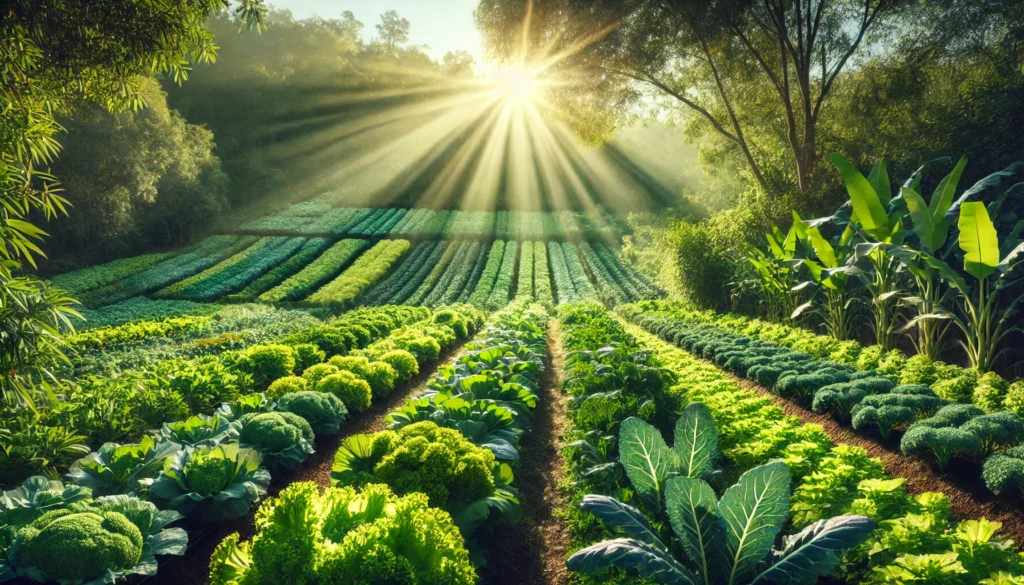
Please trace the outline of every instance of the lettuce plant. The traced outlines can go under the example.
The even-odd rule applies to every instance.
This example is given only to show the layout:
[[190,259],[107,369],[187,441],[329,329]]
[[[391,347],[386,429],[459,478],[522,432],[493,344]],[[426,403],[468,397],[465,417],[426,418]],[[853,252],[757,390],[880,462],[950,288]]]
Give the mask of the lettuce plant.
[[121,494],[134,494],[144,490],[159,473],[166,458],[171,456],[180,449],[180,445],[170,441],[157,439],[151,436],[142,437],[138,444],[124,445],[109,443],[102,445],[100,449],[73,463],[68,473],[68,478],[70,482],[90,489],[94,497]]
[[164,424],[161,430],[157,431],[155,435],[158,440],[174,442],[180,445],[189,447],[202,446],[215,446],[232,439],[237,435],[237,428],[230,423],[227,418],[217,415],[210,416],[196,416],[180,421]]
[[270,480],[270,473],[260,467],[260,455],[256,450],[241,448],[235,443],[214,447],[185,448],[165,462],[163,471],[153,483],[151,489],[154,497],[166,503],[167,507],[188,516],[193,514],[202,521],[210,523],[241,517],[247,513],[254,502],[258,501],[265,493]]
[[475,400],[445,395],[437,395],[409,400],[405,405],[389,414],[387,419],[390,429],[397,430],[416,422],[429,421],[439,426],[457,430],[474,445],[491,450],[498,459],[508,461],[518,460],[519,455],[517,450],[519,439],[524,430],[513,411],[487,400]]

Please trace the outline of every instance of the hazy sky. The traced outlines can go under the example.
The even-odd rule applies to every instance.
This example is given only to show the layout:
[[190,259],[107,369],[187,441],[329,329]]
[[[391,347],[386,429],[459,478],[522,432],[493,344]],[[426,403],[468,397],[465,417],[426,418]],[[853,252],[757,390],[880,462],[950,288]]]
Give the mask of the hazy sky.
[[297,19],[317,15],[326,18],[337,18],[344,10],[351,10],[359,21],[364,23],[364,39],[369,40],[377,35],[375,25],[380,22],[380,15],[386,11],[393,9],[410,21],[410,43],[429,46],[428,54],[435,59],[440,59],[446,52],[461,49],[468,50],[480,62],[482,53],[480,36],[473,22],[472,12],[479,0],[270,0],[270,4],[277,8],[290,9]]

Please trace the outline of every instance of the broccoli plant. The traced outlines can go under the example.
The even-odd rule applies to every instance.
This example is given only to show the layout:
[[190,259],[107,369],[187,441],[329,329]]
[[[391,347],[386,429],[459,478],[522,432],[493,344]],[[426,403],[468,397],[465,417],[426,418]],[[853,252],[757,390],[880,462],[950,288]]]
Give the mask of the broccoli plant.
[[107,442],[100,449],[73,463],[67,475],[70,482],[90,489],[94,497],[109,495],[137,493],[145,489],[149,482],[158,475],[165,459],[179,450],[180,446],[174,442],[156,439],[150,435],[142,438],[138,444],[122,445]]
[[952,456],[969,457],[982,453],[983,442],[977,435],[963,428],[969,421],[984,414],[981,409],[970,405],[952,404],[942,408],[929,418],[920,420],[909,428],[902,438],[901,449],[904,454],[934,458],[940,470],[945,471]]
[[193,515],[204,522],[211,523],[240,517],[246,514],[254,502],[258,501],[265,493],[270,480],[270,473],[260,467],[260,455],[256,450],[239,448],[238,444],[232,443],[216,447],[185,448],[166,461],[162,472],[152,485],[152,495],[168,507],[185,515]]
[[341,424],[347,416],[347,411],[341,400],[332,394],[320,392],[304,391],[284,395],[277,404],[278,410],[298,415],[307,421],[316,435],[333,435],[339,432]]
[[272,470],[278,468],[293,469],[309,455],[314,452],[313,445],[315,434],[307,421],[298,415],[283,411],[279,412],[256,413],[244,415],[239,420],[239,442],[242,447],[255,449],[262,455],[264,464]]
[[[597,543],[574,553],[567,561],[568,569],[592,575],[613,566],[638,571],[641,577],[657,582],[678,585],[735,585],[761,583],[808,585],[829,574],[842,558],[842,553],[864,541],[875,528],[875,523],[865,516],[842,516],[816,522],[796,534],[783,539],[781,549],[773,549],[775,541],[785,522],[789,506],[791,477],[785,463],[774,461],[747,471],[718,499],[709,484],[698,478],[673,477],[665,484],[665,503],[673,533],[680,547],[671,547],[660,538],[637,509],[606,496],[586,495],[581,508],[626,533],[626,537]],[[682,558],[676,558],[673,550],[682,550]]]

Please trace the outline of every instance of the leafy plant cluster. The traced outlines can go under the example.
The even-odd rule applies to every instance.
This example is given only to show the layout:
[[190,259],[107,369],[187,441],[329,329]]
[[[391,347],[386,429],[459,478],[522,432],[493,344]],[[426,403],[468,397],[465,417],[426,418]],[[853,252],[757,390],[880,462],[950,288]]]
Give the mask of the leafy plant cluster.
[[535,263],[534,242],[527,241],[522,244],[520,255],[518,279],[517,282],[515,300],[520,301],[531,301],[535,299],[534,283],[534,269]]
[[515,276],[518,258],[518,243],[514,241],[506,241],[501,264],[489,294],[483,306],[492,311],[496,311],[507,305],[512,294],[512,289],[515,283]]
[[841,445],[837,446],[816,425],[806,425],[763,398],[729,380],[719,368],[665,342],[640,327],[630,325],[626,332],[678,377],[671,392],[708,407],[717,425],[719,447],[724,459],[742,471],[761,466],[773,459],[783,460],[794,479],[788,515],[795,528],[807,528],[834,514],[867,516],[878,526],[867,540],[846,553],[830,578],[850,583],[878,583],[937,582],[954,584],[1014,582],[1024,571],[1013,545],[995,536],[1000,524],[983,519],[952,522],[949,515],[950,502],[941,493],[923,493],[911,497],[903,487],[905,480],[887,477],[880,461],[870,458],[863,449]]
[[583,265],[577,252],[576,246],[569,242],[562,242],[561,247],[569,275],[572,281],[575,293],[574,293],[575,302],[596,301],[600,299]]
[[166,317],[154,320],[136,320],[126,324],[118,326],[95,327],[85,331],[73,334],[67,337],[67,343],[77,348],[88,349],[102,349],[108,346],[151,337],[175,337],[183,333],[197,333],[206,331],[213,320],[212,316],[190,316]]
[[181,253],[182,249],[165,252],[158,252],[116,260],[103,264],[73,271],[55,276],[50,279],[50,284],[65,290],[74,295],[80,295],[99,288],[105,287],[113,283],[146,270],[161,262]]
[[327,208],[308,216],[309,207],[305,207],[294,213],[291,212],[257,218],[242,225],[240,229],[249,232],[261,234],[287,234],[309,236],[323,236],[332,235],[345,226],[364,211],[357,208]]
[[405,299],[404,304],[417,306],[423,304],[427,297],[433,293],[436,289],[438,284],[446,272],[456,256],[459,250],[465,243],[450,242],[444,248],[443,252],[438,259],[436,263],[431,266],[429,271],[422,280],[409,297]]
[[475,284],[474,288],[469,298],[469,303],[479,307],[485,307],[493,289],[503,264],[503,259],[508,243],[502,240],[496,240],[491,246],[489,250],[487,260],[483,270]]
[[482,247],[479,242],[462,241],[458,246],[450,262],[445,269],[439,280],[421,302],[424,306],[433,307],[441,305],[449,305],[455,303],[458,299],[470,278]]
[[347,269],[334,280],[326,284],[303,301],[309,304],[326,304],[334,308],[347,307],[366,289],[381,278],[409,248],[409,242],[405,240],[382,240],[364,253]]
[[291,256],[254,280],[244,288],[236,292],[224,296],[224,301],[235,302],[250,302],[255,300],[262,294],[279,285],[285,280],[300,271],[322,254],[331,244],[330,240],[322,238],[308,238],[302,246]]
[[420,243],[390,275],[366,291],[359,301],[364,304],[380,305],[387,304],[402,304],[410,298],[419,288],[428,274],[439,264],[446,253],[449,242],[428,240]]
[[401,220],[408,210],[403,208],[386,208],[376,210],[360,222],[347,228],[343,233],[356,237],[369,237],[380,236],[389,234],[392,228]]
[[261,294],[257,299],[266,302],[297,301],[311,294],[324,284],[338,275],[357,257],[369,246],[369,242],[365,240],[353,239],[343,239],[333,245],[305,267],[273,288]]
[[554,284],[554,290],[553,297],[558,305],[573,303],[577,301],[575,288],[573,284],[561,245],[557,242],[548,242],[547,246],[547,250],[550,261],[551,273]]
[[175,301],[153,300],[143,297],[134,298],[93,310],[87,309],[80,310],[81,318],[74,320],[76,333],[100,327],[116,327],[134,321],[157,320],[170,317],[191,316],[199,316],[217,313],[223,309],[223,305],[208,303],[197,303],[189,301]]
[[552,284],[551,271],[549,268],[547,247],[543,241],[535,241],[533,244],[534,266],[533,270],[534,276],[534,299],[540,304],[546,307],[551,307],[554,303],[554,295],[552,289]]

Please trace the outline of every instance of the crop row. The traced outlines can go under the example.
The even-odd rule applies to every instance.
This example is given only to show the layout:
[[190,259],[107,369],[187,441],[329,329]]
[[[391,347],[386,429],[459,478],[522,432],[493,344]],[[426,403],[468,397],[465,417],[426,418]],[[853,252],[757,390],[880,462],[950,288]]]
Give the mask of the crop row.
[[561,245],[556,242],[549,242],[547,248],[552,275],[554,282],[554,298],[558,304],[568,304],[576,301],[576,297],[575,288],[573,284]]
[[[188,516],[190,527],[203,527],[244,516],[266,493],[272,471],[297,468],[314,450],[314,438],[338,433],[350,410],[360,410],[363,391],[368,405],[371,383],[375,394],[390,391],[396,383],[409,383],[419,368],[416,357],[402,350],[388,352],[381,361],[335,356],[328,363],[325,352],[313,344],[256,346],[238,358],[237,367],[252,376],[255,389],[267,388],[264,393],[247,394],[221,404],[214,414],[165,423],[133,444],[108,443],[72,464],[64,485],[37,475],[5,495],[3,508],[5,537],[0,543],[0,576],[23,575],[38,581],[99,580],[135,573],[152,576],[157,570],[156,555],[183,555],[189,538],[182,528],[165,529],[170,524]],[[450,324],[460,323],[464,338],[482,322],[482,315],[469,308],[470,316],[451,310],[434,315],[442,324],[428,326],[446,341],[457,336]],[[112,549],[109,539],[130,536],[133,523],[142,539],[127,538],[125,544]],[[393,323],[364,320],[379,335]],[[58,516],[61,527],[54,532],[49,525]],[[36,491],[50,491],[54,495],[39,499]]]
[[371,287],[364,293],[360,300],[363,304],[372,305],[381,305],[391,303],[400,303],[397,296],[400,292],[405,290],[410,285],[410,281],[422,270],[435,250],[443,242],[433,241],[424,241],[417,245],[398,265],[388,276]]
[[630,300],[626,292],[621,288],[616,280],[610,273],[591,246],[585,242],[580,246],[583,258],[594,278],[596,285],[596,290],[601,300],[608,306],[614,306]]
[[346,226],[350,225],[351,221],[365,211],[357,208],[341,208],[337,209],[329,209],[321,214],[313,215],[274,215],[255,220],[242,225],[240,229],[245,231],[275,233],[292,233],[296,235],[306,235],[311,236],[341,233]]
[[74,319],[75,331],[80,332],[99,327],[115,327],[129,322],[192,315],[196,316],[214,313],[221,309],[222,305],[207,303],[198,303],[190,301],[168,300],[152,300],[145,297],[136,297],[96,309],[80,309],[82,320]]
[[[952,459],[959,458],[983,465],[983,478],[994,493],[1006,491],[1024,492],[1024,446],[1024,419],[1015,413],[1002,411],[988,413],[974,405],[952,402],[942,398],[924,383],[919,369],[890,363],[884,368],[859,371],[849,365],[815,357],[804,351],[789,349],[754,338],[734,334],[724,329],[701,322],[699,316],[665,303],[623,307],[623,314],[662,336],[736,374],[764,385],[774,393],[797,402],[821,414],[828,414],[859,431],[879,435],[884,441],[902,433],[900,444],[903,455],[920,457],[935,463],[940,471],[945,471]],[[1010,386],[993,374],[987,374],[979,381],[982,386]],[[1024,381],[1014,384],[1013,393],[1024,393]]]
[[547,307],[553,306],[554,302],[552,287],[551,274],[549,269],[547,248],[543,241],[537,241],[533,243],[534,265],[534,297],[537,302]]
[[364,250],[369,246],[370,242],[366,240],[354,239],[343,239],[336,243],[304,268],[275,287],[260,295],[259,300],[266,302],[294,301],[304,298],[339,274]]
[[238,292],[225,296],[223,300],[233,302],[247,302],[255,300],[262,294],[279,285],[286,279],[292,276],[304,268],[327,250],[331,244],[329,240],[321,238],[309,238],[293,255],[253,281],[247,286]]
[[456,248],[450,261],[445,268],[439,279],[426,296],[422,300],[420,304],[430,307],[446,304],[450,304],[456,301],[467,279],[470,275],[477,256],[480,252],[481,246],[479,242],[462,241]]
[[75,295],[79,295],[106,286],[144,271],[161,262],[189,249],[160,252],[116,260],[103,264],[73,271],[53,277],[50,281],[51,285],[61,288]]
[[[938,493],[907,494],[903,479],[887,477],[881,461],[868,457],[864,449],[834,444],[817,425],[805,425],[751,391],[743,389],[716,368],[634,326],[626,326],[609,317],[606,308],[591,304],[559,308],[567,357],[564,387],[570,393],[568,484],[573,486],[573,499],[583,505],[563,510],[575,547],[587,546],[568,560],[570,570],[593,574],[610,566],[629,567],[652,579],[658,569],[682,583],[720,582],[703,578],[724,569],[737,575],[737,582],[815,583],[823,575],[836,582],[892,584],[932,582],[956,585],[1016,582],[1024,570],[1013,544],[996,536],[1001,524],[983,519],[953,522],[949,499]],[[627,573],[614,570],[594,575],[597,583],[630,583]],[[628,538],[592,543],[606,534],[608,524],[626,531]],[[721,492],[723,485],[714,479],[723,464],[726,476],[739,479],[737,486]],[[781,540],[784,548],[775,551],[776,535],[785,526],[800,533]],[[824,556],[793,544],[814,541]],[[694,530],[708,536],[710,541],[694,542]],[[672,447],[664,440],[675,432]]]
[[518,257],[518,243],[514,241],[506,242],[501,264],[484,306],[491,311],[499,310],[508,304],[515,281],[515,276]]
[[523,243],[520,253],[519,272],[515,299],[518,301],[534,301],[534,242],[527,241]]
[[465,242],[460,243],[450,242],[445,248],[443,253],[436,262],[431,266],[429,270],[409,297],[404,300],[404,304],[411,305],[419,305],[423,304],[429,294],[434,290],[444,274]]
[[577,252],[576,246],[565,241],[561,246],[568,272],[573,284],[574,290],[574,299],[579,302],[586,301],[597,300],[599,297],[583,265]]
[[189,249],[155,264],[145,270],[98,288],[78,297],[85,306],[103,306],[149,293],[189,277],[253,245],[258,239],[245,236],[211,236]]
[[320,304],[343,307],[349,305],[367,288],[377,281],[390,270],[394,263],[410,248],[408,240],[382,240],[360,256],[354,263],[339,276],[305,299],[305,303]]
[[646,278],[629,265],[623,263],[618,253],[604,244],[598,244],[592,245],[584,241],[580,246],[586,261],[599,284],[599,289],[607,291],[602,293],[602,298],[607,304],[611,304],[657,298],[664,296],[662,292]]
[[[81,454],[83,443],[94,449],[104,442],[138,439],[149,429],[196,414],[210,413],[219,404],[259,389],[265,384],[266,372],[261,364],[267,343],[186,359],[167,359],[139,369],[121,371],[115,375],[90,376],[67,382],[51,404],[40,405],[36,408],[2,412],[5,443],[4,457],[0,459],[0,483],[14,483],[29,475],[61,468]],[[311,343],[332,355],[363,347],[401,326],[429,316],[429,310],[409,307],[381,307],[354,310],[325,324],[320,323],[289,334],[277,343],[295,347]]]

